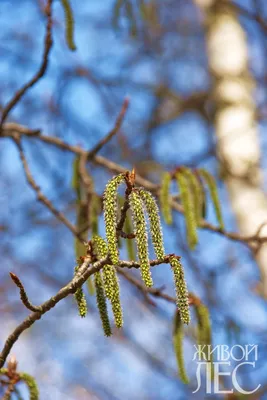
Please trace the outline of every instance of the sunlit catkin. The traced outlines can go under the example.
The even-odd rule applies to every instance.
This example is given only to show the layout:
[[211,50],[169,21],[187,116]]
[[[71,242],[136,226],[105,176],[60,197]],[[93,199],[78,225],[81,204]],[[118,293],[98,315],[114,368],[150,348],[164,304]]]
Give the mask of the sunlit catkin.
[[73,12],[70,5],[69,0],[61,0],[65,15],[65,35],[67,44],[70,50],[74,51],[75,49],[76,51],[76,46],[74,42],[74,23]]
[[[109,299],[111,304],[115,322],[115,325],[120,329],[123,325],[123,315],[121,303],[120,298],[120,292],[119,283],[115,267],[112,265],[105,264],[102,270],[103,281],[103,285],[105,293],[105,296]],[[107,256],[108,252],[108,248],[106,243],[104,239],[99,236],[94,236],[92,240],[93,249],[99,259]]]
[[180,169],[175,175],[178,187],[180,192],[181,200],[184,210],[185,221],[186,223],[187,240],[190,248],[194,249],[198,241],[197,232],[197,221],[194,209],[194,202],[192,192],[190,185],[188,181],[188,177],[184,173],[183,169]]
[[20,373],[19,375],[19,379],[25,383],[27,385],[29,393],[29,399],[32,400],[38,400],[39,398],[39,392],[38,387],[34,378],[26,373]]
[[198,171],[199,173],[204,179],[209,189],[209,190],[214,207],[216,215],[217,220],[221,229],[223,230],[224,228],[223,218],[222,215],[220,203],[218,192],[216,182],[214,178],[209,172],[204,169],[199,169]]
[[161,183],[160,194],[159,198],[160,202],[160,205],[164,221],[168,224],[172,224],[172,213],[170,199],[170,191],[171,177],[170,173],[166,172],[163,175]]
[[109,181],[106,187],[103,198],[104,218],[105,222],[106,236],[108,244],[108,249],[110,256],[111,261],[113,265],[117,265],[119,261],[118,241],[117,236],[116,228],[117,218],[117,190],[119,185],[123,182],[124,178],[123,174],[120,174]]
[[183,350],[183,337],[184,339],[183,323],[181,319],[180,314],[178,310],[176,310],[173,323],[173,344],[176,357],[179,374],[180,377],[183,383],[188,384],[189,382],[186,371],[184,363]]
[[[74,295],[74,296],[76,300],[79,312],[79,313],[82,318],[86,316],[87,312],[87,305],[86,298],[83,291],[82,287],[81,287],[77,289]],[[75,273],[78,271],[79,267],[80,266],[76,266],[75,269]]]
[[160,220],[158,207],[155,199],[149,191],[148,193],[145,189],[140,189],[139,192],[142,200],[144,204],[149,218],[152,241],[157,259],[163,259],[165,254],[164,248],[162,230]]
[[105,336],[111,336],[112,333],[111,330],[108,313],[105,295],[103,285],[101,274],[100,272],[96,272],[94,275],[94,280],[96,291],[96,299],[99,312],[102,323],[103,329]]
[[183,323],[188,324],[189,324],[190,320],[190,311],[188,299],[188,293],[183,267],[180,261],[177,257],[174,256],[170,258],[170,264],[172,268],[174,279],[176,294],[177,305],[179,309],[181,319]]
[[129,197],[130,208],[131,208],[134,226],[134,230],[137,247],[138,256],[140,264],[141,277],[147,287],[153,286],[153,282],[150,269],[149,257],[148,248],[148,241],[146,227],[146,223],[142,201],[137,191],[133,190]]
[[[103,268],[102,271],[103,275],[103,279],[105,294],[108,299],[112,299],[112,298],[114,294],[114,287],[117,283],[116,273],[115,272],[114,267],[115,266],[106,264]],[[98,259],[100,259],[106,257],[108,253],[108,248],[106,243],[104,239],[99,236],[94,236],[92,240],[93,248],[94,251]]]

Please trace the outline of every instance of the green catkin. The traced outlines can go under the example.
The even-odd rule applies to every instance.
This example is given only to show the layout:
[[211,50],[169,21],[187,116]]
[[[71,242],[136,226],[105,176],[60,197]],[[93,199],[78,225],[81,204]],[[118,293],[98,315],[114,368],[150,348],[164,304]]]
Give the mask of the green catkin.
[[117,283],[116,287],[114,287],[114,294],[111,300],[110,299],[111,303],[112,311],[114,316],[115,324],[117,328],[122,328],[123,326],[123,314],[120,299],[120,294],[118,281],[115,271],[114,274],[114,278],[116,279]]
[[152,241],[157,259],[163,259],[165,254],[161,224],[160,220],[158,207],[155,199],[150,192],[140,188],[139,192],[142,200],[144,204],[149,218]]
[[[197,225],[198,226],[199,226],[202,219],[203,209],[203,202],[205,202],[205,194],[204,189],[201,182],[193,171],[188,168],[184,167],[181,168],[188,181],[189,186],[191,190],[193,201],[195,217]],[[204,194],[204,199],[203,197]]]
[[137,247],[138,256],[140,264],[141,277],[147,287],[153,286],[153,282],[151,274],[150,267],[148,247],[148,241],[146,227],[146,223],[144,211],[142,201],[137,191],[132,190],[131,195],[130,193],[129,200],[130,206],[132,213],[134,226],[134,230]]
[[74,22],[73,13],[69,0],[61,0],[65,15],[65,36],[67,44],[70,50],[74,51],[75,49],[76,51],[76,46],[74,42]]
[[190,311],[188,299],[188,293],[186,281],[184,275],[184,271],[181,262],[174,256],[170,258],[170,264],[172,268],[174,279],[176,293],[177,305],[179,309],[181,319],[183,323],[188,324],[189,324],[190,320]]
[[188,180],[186,176],[183,171],[184,170],[179,170],[175,175],[178,187],[180,191],[182,205],[183,205],[186,224],[187,238],[188,243],[190,248],[194,249],[198,241],[197,232],[197,221],[195,216],[194,207],[194,203],[192,193]]
[[30,397],[28,398],[31,400],[38,400],[39,398],[39,392],[35,379],[31,376],[26,373],[20,373],[19,376],[20,376],[20,380],[24,381],[28,388]]
[[104,218],[105,222],[106,236],[108,244],[108,249],[111,261],[113,265],[117,265],[119,261],[119,255],[117,234],[116,230],[117,218],[117,191],[118,187],[124,180],[124,175],[120,174],[109,181],[106,187],[103,198]]
[[[82,287],[81,287],[77,289],[74,295],[78,306],[80,316],[83,318],[86,316],[87,312],[87,305],[86,298],[83,291]],[[79,266],[76,266],[75,269],[75,273],[77,273],[79,268]]]
[[[115,267],[112,265],[104,265],[102,270],[103,282],[104,289],[106,297],[110,300],[115,322],[115,325],[120,329],[123,325],[123,314],[120,299],[120,292],[119,283]],[[108,252],[108,248],[106,243],[104,239],[99,236],[95,236],[92,240],[93,248],[98,258],[103,258],[107,256]]]
[[161,181],[160,197],[159,197],[161,209],[163,215],[164,221],[168,224],[172,224],[172,213],[170,199],[170,193],[171,175],[167,172],[163,174],[162,183]]
[[[114,287],[116,284],[116,275],[114,270],[114,266],[106,264],[102,269],[103,279],[105,294],[108,299],[112,299],[112,298],[114,294]],[[108,248],[106,243],[104,239],[99,236],[94,236],[92,240],[93,247],[94,251],[96,254],[98,259],[104,258],[107,256],[108,252]]]
[[[204,346],[205,344],[204,350],[204,354],[206,349],[207,350],[209,350],[207,346],[212,344],[211,329],[210,322],[210,318],[208,309],[204,304],[201,303],[196,305],[195,304],[195,308],[197,320],[197,342],[198,344]],[[206,361],[210,361],[212,360],[208,360],[208,352],[206,351]]]
[[199,169],[198,171],[199,173],[204,179],[207,184],[215,210],[217,220],[221,229],[223,230],[224,229],[224,225],[223,220],[218,192],[216,182],[214,178],[209,172],[204,169]]
[[176,310],[174,318],[173,329],[173,344],[176,357],[179,374],[179,375],[181,379],[184,384],[188,384],[189,382],[184,363],[183,350],[183,337],[184,339],[183,323],[181,319],[180,314],[178,310]]
[[107,307],[105,295],[103,285],[101,274],[100,272],[96,272],[94,275],[94,280],[96,291],[96,296],[97,304],[100,316],[102,323],[103,329],[105,336],[111,336],[112,333],[110,325]]

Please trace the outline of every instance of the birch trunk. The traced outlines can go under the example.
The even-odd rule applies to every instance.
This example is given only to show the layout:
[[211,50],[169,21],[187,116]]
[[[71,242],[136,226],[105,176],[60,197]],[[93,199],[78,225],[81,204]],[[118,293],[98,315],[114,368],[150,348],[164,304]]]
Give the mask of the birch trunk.
[[[254,235],[261,225],[267,222],[267,201],[263,189],[262,172],[260,166],[260,147],[255,108],[253,96],[254,83],[248,67],[248,48],[246,35],[235,12],[231,7],[231,3],[219,0],[195,0],[196,5],[203,11],[206,36],[209,68],[213,79],[213,97],[216,110],[214,123],[217,139],[217,153],[226,171],[226,183],[231,203],[241,235]],[[260,270],[262,282],[262,294],[267,299],[267,244],[263,244],[256,252],[255,257]],[[260,230],[259,236],[267,236],[267,225]]]

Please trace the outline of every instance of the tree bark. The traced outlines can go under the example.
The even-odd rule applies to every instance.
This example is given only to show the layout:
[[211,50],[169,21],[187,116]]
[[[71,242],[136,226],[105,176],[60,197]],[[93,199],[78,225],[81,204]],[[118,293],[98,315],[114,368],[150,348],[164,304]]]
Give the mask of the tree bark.
[[[239,21],[236,12],[229,1],[215,0],[195,0],[196,4],[203,12],[206,35],[208,62],[213,81],[213,98],[216,110],[214,124],[217,140],[217,153],[225,174],[225,182],[228,190],[231,203],[240,231],[244,235],[254,235],[261,226],[259,236],[267,235],[267,226],[263,225],[267,220],[267,200],[263,190],[262,172],[260,165],[260,150],[259,133],[257,125],[255,103],[253,97],[253,91],[255,84],[249,70],[248,63],[248,47],[246,35]],[[262,294],[267,299],[267,244],[262,244],[254,254],[260,270],[262,282]]]

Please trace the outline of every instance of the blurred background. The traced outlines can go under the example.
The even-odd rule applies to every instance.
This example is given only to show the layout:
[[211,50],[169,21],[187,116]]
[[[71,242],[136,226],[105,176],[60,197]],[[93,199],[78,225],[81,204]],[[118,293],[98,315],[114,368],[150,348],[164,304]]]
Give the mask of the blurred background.
[[[189,250],[186,239],[184,215],[173,210],[173,225],[162,223],[166,252],[181,255],[189,289],[209,307],[212,322],[213,344],[241,345],[256,344],[259,352],[255,368],[244,367],[239,369],[238,382],[249,391],[261,384],[259,391],[247,397],[258,399],[267,398],[266,358],[267,342],[267,249],[259,240],[246,240],[253,235],[267,236],[264,224],[267,220],[266,170],[267,166],[267,137],[265,133],[267,116],[267,3],[263,0],[142,0],[70,1],[75,21],[74,36],[77,49],[74,53],[68,49],[65,39],[65,19],[61,1],[53,0],[53,45],[46,74],[21,100],[9,115],[8,120],[30,129],[40,129],[43,135],[51,136],[87,150],[91,149],[112,129],[126,95],[131,101],[120,130],[99,154],[122,168],[136,168],[137,174],[157,185],[161,184],[162,174],[180,165],[205,168],[216,177],[224,218],[226,235],[211,229],[199,229],[199,244],[194,251]],[[172,342],[172,328],[175,305],[162,299],[149,298],[121,276],[122,303],[124,311],[124,328],[107,339],[103,334],[95,299],[85,288],[89,311],[85,320],[79,317],[75,302],[70,295],[23,334],[12,350],[19,363],[19,369],[35,376],[40,389],[41,399],[162,400],[218,398],[229,398],[230,394],[206,395],[204,385],[195,395],[197,363],[193,361],[195,338],[195,319],[185,330],[184,358],[191,384],[185,385],[179,380]],[[0,302],[0,345],[28,314],[9,275],[10,270],[20,277],[32,302],[38,305],[54,294],[72,278],[76,258],[73,234],[38,201],[35,193],[27,183],[16,146],[9,138],[2,138],[0,150],[0,233],[1,237]],[[38,69],[42,60],[46,21],[44,0],[0,0],[0,105],[2,110],[15,93]],[[22,143],[31,172],[44,194],[72,223],[76,225],[76,194],[72,186],[74,154],[43,142],[34,137],[24,136]],[[106,183],[117,171],[93,160],[86,165],[93,180],[95,194],[102,196]],[[155,287],[165,286],[164,292],[175,296],[171,271],[166,264],[153,269]],[[208,204],[207,220],[213,227],[217,225],[212,205]],[[104,235],[102,213],[99,217],[99,232]],[[120,257],[127,260],[128,254],[123,243]],[[130,270],[131,274],[139,279],[138,272]],[[225,386],[230,388],[229,379],[225,378]],[[174,185],[171,193],[178,194]]]

